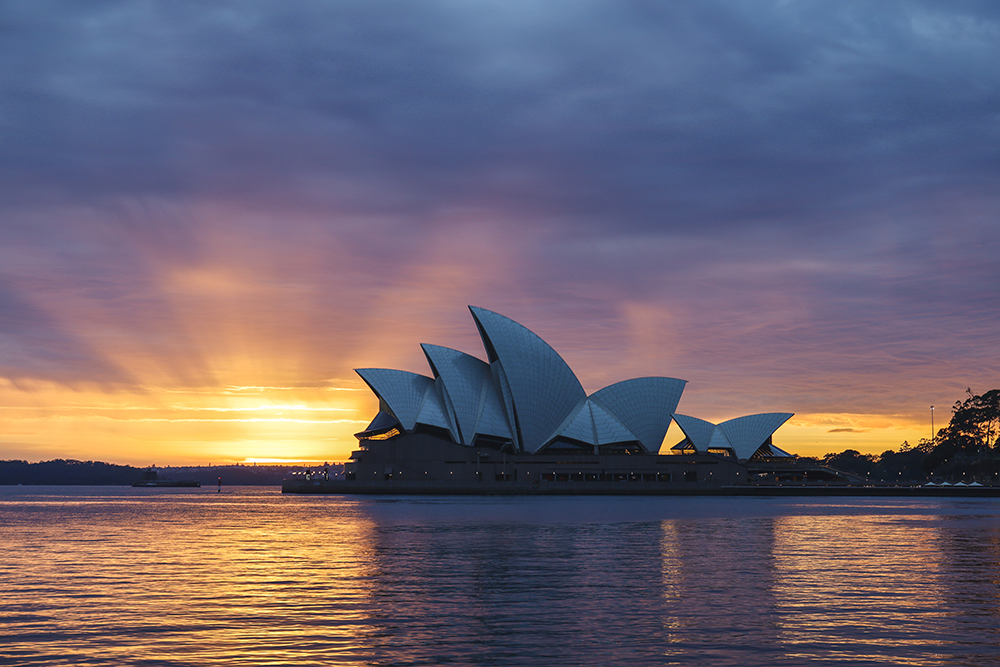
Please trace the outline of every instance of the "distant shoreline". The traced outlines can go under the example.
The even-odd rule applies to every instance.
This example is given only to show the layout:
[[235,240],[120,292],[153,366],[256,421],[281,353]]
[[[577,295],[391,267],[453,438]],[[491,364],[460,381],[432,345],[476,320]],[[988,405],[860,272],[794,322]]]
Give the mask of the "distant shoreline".
[[[149,469],[103,462],[57,459],[35,463],[18,460],[0,461],[0,486],[130,486],[142,479],[144,471]],[[155,468],[163,479],[192,480],[199,482],[204,486],[216,486],[220,480],[223,485],[258,486],[279,486],[293,471],[301,470],[303,466],[273,465],[266,464],[246,465],[231,464],[220,466],[164,466]],[[342,469],[342,463],[328,466],[332,474]]]

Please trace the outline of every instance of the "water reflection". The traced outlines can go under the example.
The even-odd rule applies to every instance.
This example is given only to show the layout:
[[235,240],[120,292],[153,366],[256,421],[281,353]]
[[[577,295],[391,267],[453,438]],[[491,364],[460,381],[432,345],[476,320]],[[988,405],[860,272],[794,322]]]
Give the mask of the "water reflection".
[[[283,663],[304,656],[358,647],[356,626],[368,617],[365,590],[371,580],[371,550],[364,547],[373,528],[368,520],[347,508],[331,513],[321,511],[322,505],[298,507],[294,518],[278,503],[248,503],[245,497],[200,496],[146,498],[122,497],[96,498],[64,505],[49,499],[19,505],[16,512],[6,512],[0,557],[5,603],[7,640],[44,652],[46,664],[75,663],[84,655],[100,664],[126,664],[138,660],[153,660],[158,664],[190,664],[189,658],[228,660],[235,654],[252,664]],[[332,628],[325,621],[333,615],[338,621]],[[323,626],[321,638],[315,627]]]
[[936,664],[951,639],[940,615],[948,585],[937,548],[940,537],[938,520],[930,516],[786,516],[775,519],[775,564],[774,594],[780,626],[780,640],[787,655],[804,657],[820,654],[832,660],[891,662],[899,664]]
[[243,489],[228,493],[36,492],[0,493],[0,663],[121,665],[416,664],[578,664],[637,665],[996,664],[998,657],[1000,502],[985,501],[951,504],[758,500],[734,505],[726,499],[561,498],[392,499],[283,497],[270,490]]
[[669,520],[661,522],[661,570],[664,611],[662,621],[665,655],[679,662],[694,654],[720,664],[752,662],[763,652],[773,651],[776,645],[773,617],[773,519],[764,517],[747,519]]

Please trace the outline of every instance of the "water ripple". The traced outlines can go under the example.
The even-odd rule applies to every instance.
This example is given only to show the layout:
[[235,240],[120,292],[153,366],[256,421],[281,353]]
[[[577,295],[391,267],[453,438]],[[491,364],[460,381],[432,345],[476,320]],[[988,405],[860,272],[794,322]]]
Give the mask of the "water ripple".
[[543,665],[991,665],[1000,662],[1000,501],[984,500],[625,498],[418,498],[287,497],[272,489],[186,490],[62,488],[0,489],[0,663],[19,665]]

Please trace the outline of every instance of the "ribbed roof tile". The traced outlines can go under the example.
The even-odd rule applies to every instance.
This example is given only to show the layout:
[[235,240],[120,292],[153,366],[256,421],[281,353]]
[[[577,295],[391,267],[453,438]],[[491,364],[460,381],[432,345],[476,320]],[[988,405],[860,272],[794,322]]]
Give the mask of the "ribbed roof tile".
[[686,383],[685,380],[663,377],[643,377],[622,381],[604,388],[592,395],[591,400],[612,412],[627,430],[634,434],[646,452],[654,453],[658,452],[671,421],[671,415],[675,411]]
[[405,429],[410,431],[414,428],[428,389],[434,390],[434,379],[425,376],[401,370],[369,368],[355,370],[379,398],[383,400]]
[[564,360],[542,339],[522,325],[495,312],[476,307],[469,307],[478,325],[488,352],[492,351],[491,361],[500,365],[509,387],[511,401],[521,439],[520,446],[525,450],[533,453],[543,446],[548,438],[586,395],[578,380]]
[[714,424],[705,420],[685,415],[675,413],[672,416],[687,438],[692,444],[696,451],[703,453],[707,452],[716,428]]
[[749,459],[781,425],[794,415],[790,413],[763,413],[736,418],[720,423],[717,427],[724,432],[739,459]]

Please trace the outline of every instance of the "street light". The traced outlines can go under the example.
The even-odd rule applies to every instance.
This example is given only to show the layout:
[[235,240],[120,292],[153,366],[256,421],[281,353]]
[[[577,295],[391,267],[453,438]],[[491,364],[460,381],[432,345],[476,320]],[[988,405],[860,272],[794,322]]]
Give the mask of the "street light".
[[931,440],[933,440],[935,435],[934,424],[934,405],[930,405],[931,419],[931,425],[932,427]]

